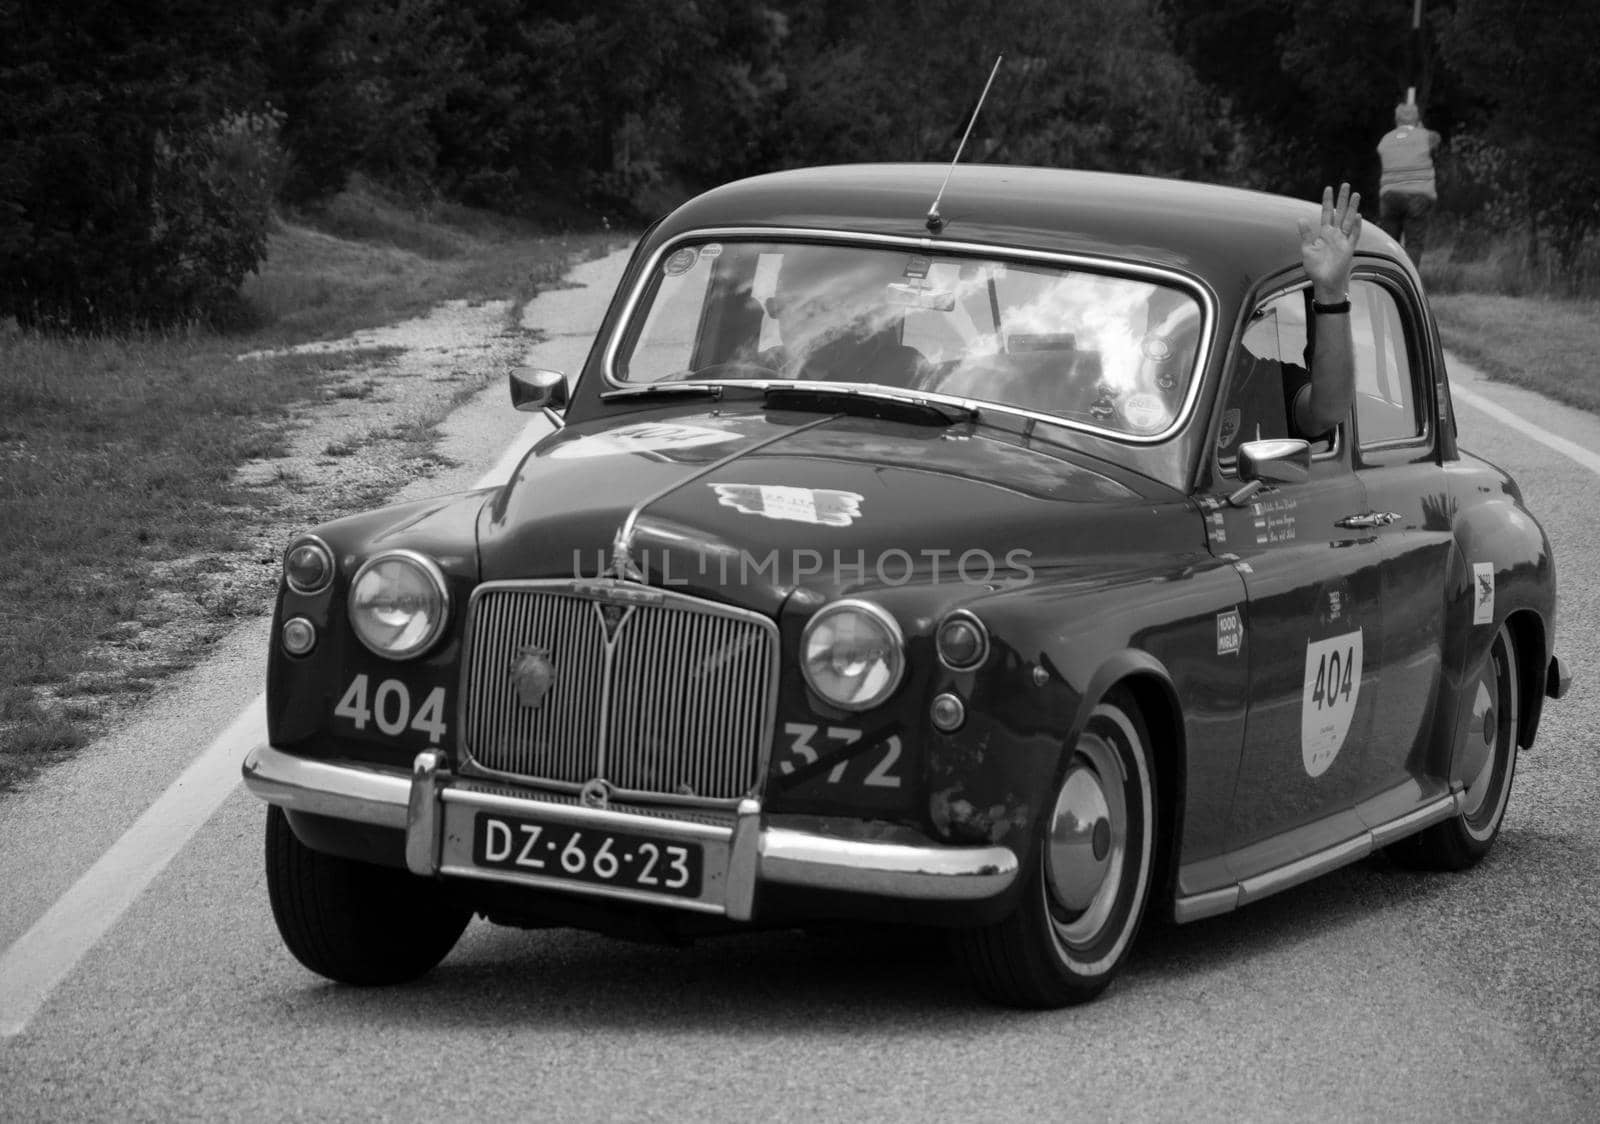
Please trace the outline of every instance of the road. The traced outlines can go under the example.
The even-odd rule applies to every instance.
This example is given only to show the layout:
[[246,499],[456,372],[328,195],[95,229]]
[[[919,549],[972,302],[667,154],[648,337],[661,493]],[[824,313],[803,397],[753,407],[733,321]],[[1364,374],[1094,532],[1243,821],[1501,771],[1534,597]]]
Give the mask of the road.
[[[672,950],[571,933],[524,933],[475,922],[445,964],[417,985],[373,992],[332,986],[306,972],[283,950],[270,917],[261,865],[263,807],[236,784],[238,759],[257,730],[267,622],[248,624],[126,726],[19,796],[0,798],[0,848],[9,868],[0,906],[0,1120],[349,1119],[739,1120],[1114,1119],[1594,1119],[1600,1084],[1600,701],[1592,683],[1599,662],[1600,420],[1493,383],[1452,362],[1463,446],[1512,470],[1553,539],[1561,582],[1559,648],[1579,673],[1571,696],[1549,708],[1538,746],[1522,758],[1501,842],[1480,868],[1457,876],[1415,875],[1377,857],[1229,916],[1145,932],[1130,968],[1100,1002],[1075,1010],[1026,1014],[984,1006],[967,994],[940,955],[870,940],[759,933]],[[534,360],[572,372],[580,366],[619,261],[582,266],[588,287],[543,295],[527,315],[551,334]],[[488,471],[523,426],[497,386],[451,418],[445,452],[462,466],[424,490],[468,485]]]

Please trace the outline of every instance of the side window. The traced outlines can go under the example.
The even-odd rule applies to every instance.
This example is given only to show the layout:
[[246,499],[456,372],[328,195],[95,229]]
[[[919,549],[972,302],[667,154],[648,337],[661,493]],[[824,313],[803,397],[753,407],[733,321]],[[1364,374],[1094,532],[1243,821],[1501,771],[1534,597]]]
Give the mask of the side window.
[[1361,446],[1417,439],[1425,434],[1424,413],[1425,399],[1417,387],[1406,335],[1406,324],[1392,291],[1374,281],[1358,280],[1352,284],[1351,295],[1356,374],[1356,419]]
[[[1288,408],[1294,394],[1307,379],[1307,333],[1304,290],[1297,290],[1277,296],[1257,309],[1230,361],[1229,387],[1223,410],[1217,445],[1218,461],[1227,468],[1234,463],[1239,445],[1249,441],[1294,435]],[[1328,440],[1312,443],[1315,452],[1331,447]]]

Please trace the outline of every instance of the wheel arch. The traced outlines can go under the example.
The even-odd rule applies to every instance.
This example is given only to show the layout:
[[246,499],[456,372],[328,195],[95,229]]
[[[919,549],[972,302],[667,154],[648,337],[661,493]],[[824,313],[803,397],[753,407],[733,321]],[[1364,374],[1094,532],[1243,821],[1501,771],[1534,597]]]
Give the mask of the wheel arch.
[[1181,704],[1170,672],[1153,654],[1131,648],[1117,653],[1102,663],[1083,695],[1066,748],[1068,755],[1094,709],[1112,691],[1120,687],[1131,695],[1149,734],[1157,800],[1157,830],[1155,864],[1152,873],[1152,897],[1169,904],[1175,892],[1178,865],[1176,851],[1181,835],[1187,788],[1187,751]]
[[1518,678],[1519,726],[1517,736],[1518,746],[1531,749],[1535,741],[1542,712],[1547,674],[1546,661],[1546,625],[1539,613],[1532,609],[1519,609],[1509,613],[1504,622],[1511,637]]

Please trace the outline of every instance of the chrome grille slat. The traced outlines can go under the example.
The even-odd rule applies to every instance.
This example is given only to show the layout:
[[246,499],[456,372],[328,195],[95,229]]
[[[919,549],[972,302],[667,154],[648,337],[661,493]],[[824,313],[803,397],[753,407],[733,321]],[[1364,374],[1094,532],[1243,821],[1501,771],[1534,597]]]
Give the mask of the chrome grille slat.
[[[672,593],[651,591],[649,602],[620,605],[621,618],[608,642],[604,613],[613,605],[568,583],[500,583],[481,586],[470,605],[459,724],[464,755],[486,772],[520,780],[576,785],[601,776],[618,792],[661,795],[694,802],[727,803],[757,788],[770,735],[776,679],[777,628],[766,618]],[[519,649],[533,644],[548,650],[556,681],[537,707],[520,705],[512,672]]]

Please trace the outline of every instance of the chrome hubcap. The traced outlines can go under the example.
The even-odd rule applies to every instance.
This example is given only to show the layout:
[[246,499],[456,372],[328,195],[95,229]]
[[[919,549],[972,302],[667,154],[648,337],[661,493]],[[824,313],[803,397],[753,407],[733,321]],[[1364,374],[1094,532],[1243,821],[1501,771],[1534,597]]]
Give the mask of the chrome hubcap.
[[1494,751],[1499,734],[1497,697],[1499,684],[1498,661],[1491,656],[1477,685],[1465,740],[1462,774],[1465,785],[1463,813],[1469,817],[1476,816],[1491,795],[1496,755]]
[[1057,930],[1066,942],[1081,945],[1092,941],[1103,928],[1117,898],[1127,854],[1128,817],[1124,797],[1124,778],[1115,750],[1099,736],[1087,735],[1079,744],[1076,757],[1062,783],[1052,813],[1045,850],[1045,876],[1051,896],[1065,917],[1056,919]]

